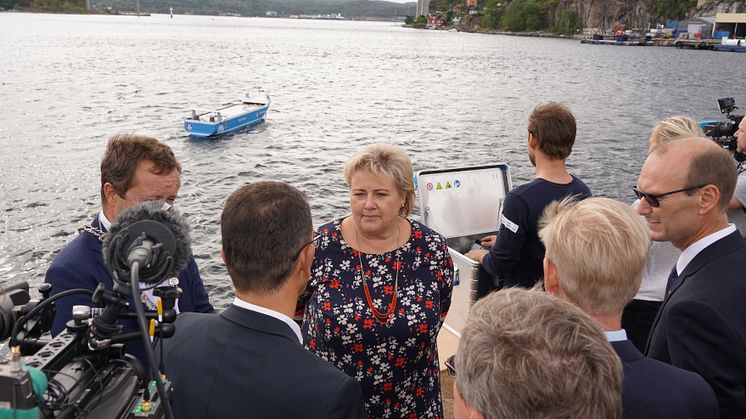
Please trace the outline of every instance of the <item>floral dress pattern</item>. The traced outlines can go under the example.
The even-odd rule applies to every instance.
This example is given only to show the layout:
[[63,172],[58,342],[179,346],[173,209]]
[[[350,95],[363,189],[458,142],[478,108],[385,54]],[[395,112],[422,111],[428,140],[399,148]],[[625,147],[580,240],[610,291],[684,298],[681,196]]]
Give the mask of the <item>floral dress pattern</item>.
[[[450,305],[453,275],[453,264],[444,237],[419,223],[409,219],[412,229],[411,238],[397,250],[380,254],[363,254],[352,248],[341,237],[341,219],[320,227],[315,258],[307,292],[301,298],[301,304],[305,303],[302,331],[304,343],[308,349],[360,382],[369,418],[443,418],[438,357],[436,339]],[[363,284],[364,273],[375,309],[386,313],[394,296],[398,279],[397,299],[393,317],[387,325],[377,320],[367,302]]]

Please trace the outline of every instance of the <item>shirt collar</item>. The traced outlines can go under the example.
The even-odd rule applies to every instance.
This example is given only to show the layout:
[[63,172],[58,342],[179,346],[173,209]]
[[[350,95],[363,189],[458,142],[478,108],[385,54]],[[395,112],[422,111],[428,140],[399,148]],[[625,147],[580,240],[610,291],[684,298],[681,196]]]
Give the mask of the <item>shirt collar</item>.
[[297,337],[300,344],[302,345],[303,341],[300,328],[296,322],[286,315],[282,313],[261,306],[255,305],[240,299],[237,296],[232,304],[239,307],[266,315],[282,321],[288,325]]
[[105,215],[103,211],[103,209],[101,209],[98,217],[101,228],[105,231],[109,230],[111,226],[111,223]]
[[623,341],[627,340],[627,337],[626,332],[623,328],[619,330],[613,331],[605,331],[604,333],[606,337],[609,342]]
[[736,228],[734,224],[729,224],[727,227],[704,237],[691,244],[690,246],[683,250],[678,259],[676,265],[677,274],[680,275],[691,261],[703,250],[717,241],[736,231]]

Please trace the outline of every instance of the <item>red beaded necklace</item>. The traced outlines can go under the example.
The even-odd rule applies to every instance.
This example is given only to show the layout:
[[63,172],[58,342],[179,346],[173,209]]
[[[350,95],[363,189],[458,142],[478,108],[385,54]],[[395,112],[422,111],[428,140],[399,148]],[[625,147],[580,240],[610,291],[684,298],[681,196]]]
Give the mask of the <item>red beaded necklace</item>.
[[[376,321],[383,325],[390,325],[394,316],[397,303],[398,289],[398,279],[401,268],[401,252],[397,249],[397,258],[394,267],[396,271],[393,296],[387,310],[383,312],[379,311],[375,306],[367,281],[367,277],[365,274],[361,254],[363,253],[358,251],[358,257],[360,265],[360,272],[362,279],[364,292],[367,304],[373,314]],[[356,228],[356,238],[359,244],[360,243],[357,230]],[[400,231],[397,231],[397,246]]]

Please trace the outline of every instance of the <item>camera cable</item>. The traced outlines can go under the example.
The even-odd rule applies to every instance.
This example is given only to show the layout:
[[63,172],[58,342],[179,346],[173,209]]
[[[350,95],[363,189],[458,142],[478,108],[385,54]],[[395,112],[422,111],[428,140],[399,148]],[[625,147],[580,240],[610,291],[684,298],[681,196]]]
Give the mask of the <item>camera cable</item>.
[[18,346],[19,344],[17,336],[20,330],[21,325],[25,325],[28,320],[32,318],[40,311],[48,305],[59,299],[72,295],[79,294],[86,294],[93,297],[93,292],[87,289],[77,288],[79,289],[72,289],[61,292],[50,297],[44,300],[17,321],[13,327],[10,339],[9,346]]
[[[140,298],[133,298],[138,323],[152,379],[156,384],[157,392],[165,412],[165,416],[169,419],[174,419],[173,413],[159,372],[157,366],[151,340],[148,334],[148,328],[144,318],[146,318],[143,304]],[[140,296],[139,281],[139,262],[135,261],[130,266],[131,269],[130,274],[131,278],[130,283],[133,296]]]

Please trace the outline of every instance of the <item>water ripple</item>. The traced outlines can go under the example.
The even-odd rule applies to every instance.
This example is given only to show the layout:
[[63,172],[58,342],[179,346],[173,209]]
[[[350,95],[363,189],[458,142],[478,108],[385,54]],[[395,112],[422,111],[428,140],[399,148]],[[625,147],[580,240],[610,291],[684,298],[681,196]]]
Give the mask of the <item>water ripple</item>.
[[[342,175],[344,163],[357,148],[373,141],[390,141],[402,145],[410,154],[417,170],[508,162],[514,185],[534,177],[525,152],[527,115],[536,104],[553,100],[569,104],[578,119],[578,138],[568,166],[598,194],[631,202],[633,186],[646,152],[648,132],[658,119],[673,114],[687,114],[697,118],[718,117],[715,100],[726,95],[746,102],[746,87],[733,82],[732,71],[743,66],[737,54],[657,48],[611,48],[580,44],[576,41],[410,30],[391,23],[311,21],[272,19],[156,15],[146,18],[123,16],[73,16],[3,12],[0,16],[0,116],[0,283],[26,280],[38,285],[55,253],[74,237],[78,226],[89,223],[99,209],[99,163],[109,135],[124,131],[155,136],[170,145],[185,167],[177,206],[190,222],[194,253],[210,293],[219,308],[230,302],[233,289],[220,258],[219,216],[226,198],[239,185],[263,179],[286,180],[308,193],[316,225],[348,213],[347,194]],[[180,124],[191,106],[210,107],[231,101],[260,86],[270,92],[273,102],[265,125],[212,140],[194,140],[185,135]]]

